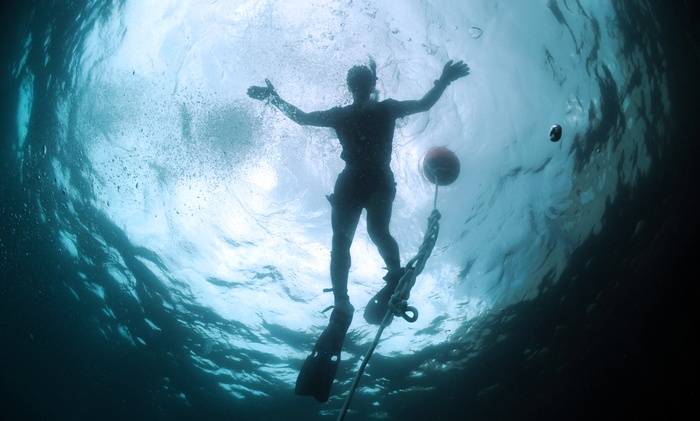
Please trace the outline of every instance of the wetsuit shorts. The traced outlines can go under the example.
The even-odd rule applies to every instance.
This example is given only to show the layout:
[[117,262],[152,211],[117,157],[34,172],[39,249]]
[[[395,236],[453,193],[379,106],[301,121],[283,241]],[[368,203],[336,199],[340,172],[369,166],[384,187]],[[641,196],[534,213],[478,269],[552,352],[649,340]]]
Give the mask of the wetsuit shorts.
[[346,167],[339,175],[335,184],[334,192],[328,199],[334,207],[338,207],[349,209],[357,207],[364,208],[375,206],[386,206],[392,204],[396,193],[396,185],[393,173],[390,168],[366,169]]

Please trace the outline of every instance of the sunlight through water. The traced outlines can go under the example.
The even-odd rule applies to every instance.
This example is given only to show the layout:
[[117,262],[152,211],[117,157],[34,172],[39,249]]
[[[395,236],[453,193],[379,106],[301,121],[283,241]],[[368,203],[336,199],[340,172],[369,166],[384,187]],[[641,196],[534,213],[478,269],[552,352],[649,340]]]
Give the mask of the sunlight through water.
[[[420,244],[432,206],[433,188],[420,173],[420,158],[432,146],[446,146],[458,154],[463,169],[457,183],[439,190],[438,207],[443,216],[438,243],[410,298],[421,314],[414,325],[394,320],[376,352],[401,359],[438,343],[457,346],[468,337],[469,322],[476,317],[534,297],[544,278],[557,280],[577,246],[600,229],[601,216],[620,185],[631,185],[649,170],[651,153],[644,134],[663,130],[669,107],[664,74],[653,70],[640,51],[623,52],[616,7],[610,2],[453,0],[422,1],[275,1],[147,0],[100,6],[89,3],[63,58],[50,53],[51,30],[43,38],[28,36],[12,74],[18,81],[16,158],[23,177],[34,177],[33,165],[42,165],[51,188],[34,197],[46,220],[52,221],[59,246],[75,264],[77,277],[66,284],[78,301],[99,302],[95,327],[105,338],[137,347],[152,347],[153,339],[173,334],[161,323],[163,310],[187,330],[184,360],[214,377],[222,389],[235,398],[265,396],[292,388],[303,357],[328,320],[321,310],[332,304],[329,274],[331,236],[329,194],[343,165],[337,136],[332,130],[297,126],[270,105],[247,98],[246,87],[270,79],[284,98],[308,112],[351,102],[344,76],[351,66],[377,60],[380,98],[418,99],[430,88],[448,59],[466,60],[472,74],[454,83],[430,111],[398,121],[391,164],[398,184],[391,229],[400,246],[403,263],[412,257]],[[383,284],[384,264],[367,234],[363,216],[353,243],[349,295],[358,312]],[[377,329],[356,316],[349,332],[340,381],[344,391]],[[427,361],[411,360],[415,378],[440,368]],[[644,106],[659,100],[660,121],[643,120]],[[50,119],[39,125],[34,108],[51,99]],[[384,389],[381,379],[367,379],[362,394],[377,395]],[[551,125],[562,124],[564,137],[557,144],[549,141]],[[27,59],[30,50],[45,49],[44,60]]]

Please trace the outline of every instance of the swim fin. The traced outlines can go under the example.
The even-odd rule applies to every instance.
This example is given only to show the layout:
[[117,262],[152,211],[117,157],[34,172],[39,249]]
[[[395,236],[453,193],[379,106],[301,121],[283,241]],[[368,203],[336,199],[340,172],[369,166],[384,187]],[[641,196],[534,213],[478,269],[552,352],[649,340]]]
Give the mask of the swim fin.
[[405,268],[397,268],[399,269],[390,270],[383,279],[386,281],[386,285],[369,301],[364,311],[364,319],[370,324],[377,325],[381,324],[388,308],[390,299],[394,292],[399,281],[405,272]]
[[338,368],[343,342],[353,317],[354,307],[348,302],[340,306],[336,306],[333,310],[327,327],[317,341],[312,352],[306,359],[296,381],[295,394],[299,395],[312,396],[320,402],[326,402],[329,398],[330,390]]

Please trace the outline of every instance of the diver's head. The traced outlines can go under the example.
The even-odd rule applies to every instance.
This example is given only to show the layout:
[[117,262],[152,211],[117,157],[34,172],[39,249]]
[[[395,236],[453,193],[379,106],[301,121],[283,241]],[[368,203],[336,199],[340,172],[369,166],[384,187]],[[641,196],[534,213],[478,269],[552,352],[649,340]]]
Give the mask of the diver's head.
[[354,66],[347,72],[347,82],[348,88],[352,94],[355,101],[360,101],[367,100],[375,89],[377,77],[373,71],[368,66]]

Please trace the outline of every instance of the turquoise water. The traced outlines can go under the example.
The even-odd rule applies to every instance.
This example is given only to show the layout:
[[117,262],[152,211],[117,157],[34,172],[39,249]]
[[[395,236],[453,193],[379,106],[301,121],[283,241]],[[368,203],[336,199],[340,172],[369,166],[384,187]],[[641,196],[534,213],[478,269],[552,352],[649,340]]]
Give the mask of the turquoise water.
[[[580,260],[586,269],[594,259],[581,255],[583,247],[603,235],[612,202],[634,199],[639,182],[651,177],[666,155],[674,120],[661,24],[647,2],[508,1],[312,2],[163,0],[24,5],[16,9],[18,28],[8,47],[9,91],[3,110],[7,123],[3,148],[3,262],[6,266],[7,333],[17,336],[27,362],[13,368],[12,400],[28,414],[74,418],[135,418],[333,419],[376,329],[357,316],[351,325],[332,399],[324,405],[292,395],[298,369],[328,319],[320,310],[333,303],[329,288],[330,210],[325,198],[342,166],[335,132],[296,126],[271,107],[246,97],[246,87],[270,78],[284,98],[309,112],[351,102],[343,81],[348,67],[377,60],[380,98],[412,99],[423,96],[448,59],[465,59],[472,75],[452,85],[431,112],[403,119],[397,128],[392,165],[399,186],[391,227],[406,261],[417,251],[432,204],[432,187],[420,175],[420,158],[432,146],[447,146],[458,154],[463,170],[455,185],[441,189],[437,205],[443,216],[439,243],[410,297],[421,314],[415,325],[396,321],[386,332],[354,401],[353,419],[411,419],[433,404],[439,419],[502,418],[496,396],[519,394],[506,378],[491,379],[485,372],[519,372],[506,350],[533,364],[560,350],[539,342],[532,306],[563,302],[562,288],[581,288],[571,266]],[[363,217],[353,247],[349,294],[359,310],[382,285],[383,264],[367,235]],[[551,334],[564,338],[575,328],[551,315]],[[573,301],[584,312],[601,298],[593,292]],[[563,125],[562,141],[550,143],[548,133],[552,124]],[[56,394],[46,406],[31,404],[48,389]],[[649,222],[625,220],[640,237]],[[537,411],[526,405],[514,418],[523,419]]]

